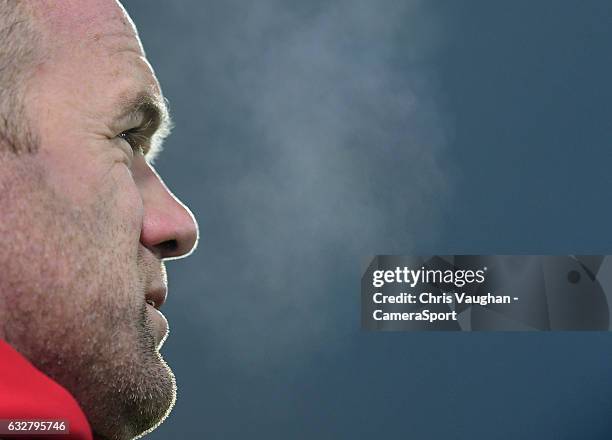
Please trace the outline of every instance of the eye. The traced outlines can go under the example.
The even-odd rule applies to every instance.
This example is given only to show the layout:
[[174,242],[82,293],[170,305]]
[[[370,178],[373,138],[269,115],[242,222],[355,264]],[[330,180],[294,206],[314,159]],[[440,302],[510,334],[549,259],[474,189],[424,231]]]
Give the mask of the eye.
[[145,148],[147,137],[137,128],[132,128],[134,129],[127,130],[119,134],[118,137],[126,141],[130,146],[135,154],[145,154]]

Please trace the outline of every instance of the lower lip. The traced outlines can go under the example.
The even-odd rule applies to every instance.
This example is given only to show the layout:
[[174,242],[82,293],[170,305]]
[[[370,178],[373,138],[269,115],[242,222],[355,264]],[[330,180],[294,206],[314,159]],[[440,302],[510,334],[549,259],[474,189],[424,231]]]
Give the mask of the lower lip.
[[168,323],[164,315],[159,311],[149,304],[146,304],[147,313],[149,317],[153,327],[153,331],[157,349],[159,350],[162,346],[167,336],[168,332]]

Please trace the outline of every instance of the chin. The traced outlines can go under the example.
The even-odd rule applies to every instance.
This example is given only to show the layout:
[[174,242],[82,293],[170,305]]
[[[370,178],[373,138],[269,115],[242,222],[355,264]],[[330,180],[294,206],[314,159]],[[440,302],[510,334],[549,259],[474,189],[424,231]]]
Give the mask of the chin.
[[150,394],[143,400],[138,408],[136,421],[134,428],[135,437],[141,437],[157,428],[168,416],[174,407],[176,399],[176,382],[174,374],[160,355],[156,353],[160,363],[157,377],[161,379],[157,381],[155,388],[148,390],[153,394]]
[[174,375],[160,355],[156,353],[157,361],[155,365],[151,365],[149,370],[144,372],[144,381],[136,380],[127,389],[115,390],[116,395],[112,398],[106,400],[115,403],[99,417],[92,414],[90,418],[91,425],[94,432],[94,437],[99,440],[126,440],[139,438],[156,429],[169,415],[176,401],[176,383]]
[[[122,360],[114,364],[113,371],[108,371],[104,398],[98,393],[91,401],[91,412],[88,416],[93,430],[100,439],[115,440],[127,440],[141,437],[157,428],[171,412],[176,400],[176,382],[174,374],[158,351],[151,323],[148,319],[143,307],[139,312],[136,328],[114,341],[115,354]],[[103,399],[105,404],[99,405]]]

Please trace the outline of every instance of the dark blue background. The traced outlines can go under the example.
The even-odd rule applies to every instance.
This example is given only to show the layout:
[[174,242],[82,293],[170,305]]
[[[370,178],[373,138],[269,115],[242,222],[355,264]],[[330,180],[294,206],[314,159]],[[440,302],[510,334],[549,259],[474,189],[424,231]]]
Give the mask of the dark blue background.
[[376,254],[610,254],[612,86],[612,3],[605,1],[384,1],[242,2],[234,0],[162,2],[130,0],[126,2],[170,104],[177,127],[156,165],[170,187],[192,208],[201,223],[200,249],[187,260],[169,263],[170,296],[165,309],[172,330],[163,352],[178,377],[179,397],[172,415],[150,438],[286,439],[393,438],[438,439],[607,439],[612,437],[612,336],[606,333],[506,334],[365,333],[359,329],[359,280],[366,257]]

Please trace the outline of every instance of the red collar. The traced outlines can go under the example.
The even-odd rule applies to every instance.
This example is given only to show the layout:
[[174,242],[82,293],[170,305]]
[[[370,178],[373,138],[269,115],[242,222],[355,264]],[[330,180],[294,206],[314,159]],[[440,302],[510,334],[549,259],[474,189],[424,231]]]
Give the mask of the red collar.
[[[24,420],[28,419],[65,420],[69,422],[70,433],[65,435],[55,434],[48,437],[57,440],[92,440],[91,429],[83,412],[74,398],[67,390],[37,369],[24,357],[4,341],[0,339],[0,420]],[[37,439],[47,438],[36,436]]]

